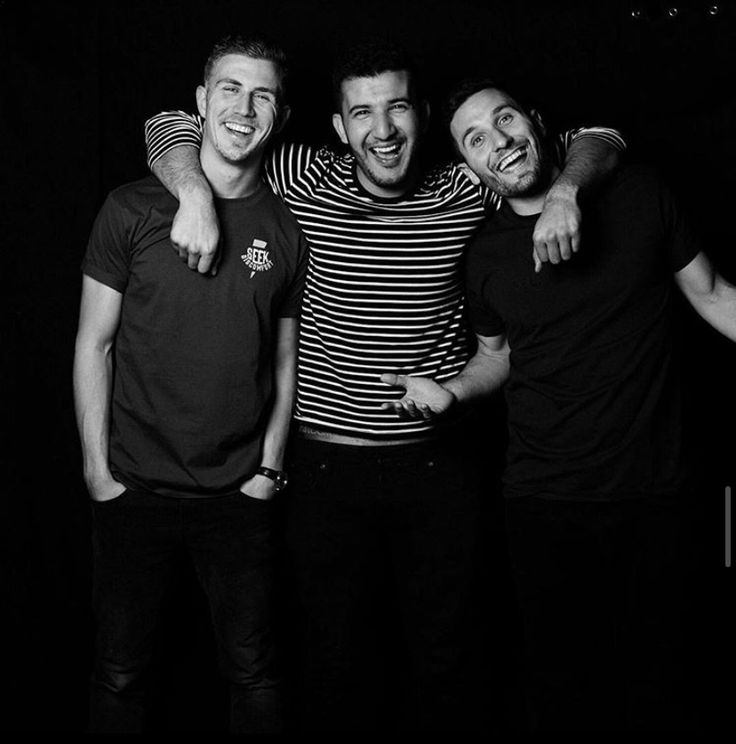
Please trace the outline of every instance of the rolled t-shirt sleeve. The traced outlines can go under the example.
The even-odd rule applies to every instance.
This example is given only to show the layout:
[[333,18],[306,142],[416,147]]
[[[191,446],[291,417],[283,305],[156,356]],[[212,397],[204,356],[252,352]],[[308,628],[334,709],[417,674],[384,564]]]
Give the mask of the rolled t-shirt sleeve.
[[308,244],[304,235],[300,233],[298,240],[298,260],[295,272],[292,280],[288,288],[279,312],[279,317],[298,317],[301,312],[302,299],[307,269],[308,255]]
[[484,273],[475,266],[471,256],[467,266],[465,280],[466,295],[468,318],[474,332],[479,335],[489,337],[501,335],[507,331],[502,319],[496,311],[488,302],[483,293],[483,279]]
[[669,188],[660,182],[660,201],[662,217],[664,226],[665,244],[669,250],[667,258],[670,264],[670,269],[675,273],[686,267],[702,249],[702,241],[682,206],[678,204]]
[[155,115],[146,121],[144,129],[147,152],[147,160],[149,168],[164,154],[177,147],[187,145],[199,148],[202,140],[203,119],[197,115],[191,115],[179,110],[162,112]]
[[85,254],[81,267],[83,273],[121,293],[125,291],[128,282],[130,262],[129,231],[127,227],[123,209],[112,193],[107,198],[99,212],[93,225]]

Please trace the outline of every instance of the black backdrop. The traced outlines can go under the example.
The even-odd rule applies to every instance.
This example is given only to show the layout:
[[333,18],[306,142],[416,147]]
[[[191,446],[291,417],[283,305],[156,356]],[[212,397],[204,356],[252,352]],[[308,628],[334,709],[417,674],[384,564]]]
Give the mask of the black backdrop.
[[[89,512],[80,478],[80,456],[72,409],[71,365],[80,286],[79,265],[91,223],[108,189],[145,173],[142,125],[147,116],[167,107],[194,111],[194,92],[209,45],[223,33],[259,28],[280,38],[293,58],[292,119],[285,134],[313,143],[335,141],[329,122],[329,64],[336,46],[353,29],[402,34],[422,65],[431,103],[437,108],[443,88],[466,69],[522,81],[554,124],[603,123],[621,128],[630,143],[629,157],[654,163],[662,169],[702,230],[709,251],[724,275],[736,281],[736,253],[730,228],[736,191],[736,96],[732,76],[736,44],[736,9],[731,4],[689,0],[665,2],[547,2],[484,0],[296,2],[107,2],[101,5],[0,1],[3,191],[0,224],[0,281],[9,304],[2,314],[4,421],[2,447],[4,492],[2,500],[4,628],[0,637],[9,708],[0,728],[33,731],[80,731],[84,727],[91,630],[89,611]],[[730,573],[724,566],[724,492],[736,483],[733,454],[736,348],[685,312],[680,325],[687,344],[691,434],[699,447],[702,494],[692,514],[699,545],[692,558],[699,579],[691,603],[694,622],[689,640],[694,698],[708,728],[721,722],[727,690],[720,678],[731,669]],[[177,699],[193,703],[182,713],[170,699],[164,699],[158,727],[185,731],[212,729],[220,704],[208,653],[193,640],[207,631],[201,600],[193,590],[185,596],[176,619],[184,628],[171,651]],[[435,123],[424,156],[437,162],[450,154],[446,140]]]

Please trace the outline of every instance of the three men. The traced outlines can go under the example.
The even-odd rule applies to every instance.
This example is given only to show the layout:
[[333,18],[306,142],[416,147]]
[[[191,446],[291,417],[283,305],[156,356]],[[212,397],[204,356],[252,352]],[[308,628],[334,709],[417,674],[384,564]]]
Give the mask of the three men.
[[[311,243],[300,333],[296,418],[299,426],[290,473],[293,485],[287,511],[287,534],[301,606],[302,649],[301,726],[308,730],[350,731],[370,725],[372,699],[361,686],[367,661],[359,653],[375,630],[378,607],[396,606],[410,661],[409,704],[401,704],[410,730],[455,731],[462,727],[468,680],[461,662],[467,643],[483,469],[467,422],[457,420],[438,427],[434,421],[398,419],[380,406],[396,396],[378,378],[385,370],[450,379],[462,368],[470,354],[460,268],[466,244],[497,201],[488,189],[473,184],[454,164],[424,175],[417,155],[428,120],[428,106],[417,94],[415,72],[403,52],[385,45],[355,46],[337,65],[334,76],[337,106],[332,122],[348,153],[290,145],[277,149],[267,166],[270,185],[290,208]],[[218,233],[204,180],[195,173],[200,121],[177,114],[163,114],[146,124],[152,168],[181,200],[171,237],[190,266],[204,273],[210,268]],[[579,216],[575,193],[614,166],[621,138],[606,129],[563,142],[570,146],[568,166],[551,190],[537,232],[549,240],[553,261],[572,254]],[[538,248],[544,259],[549,257],[540,237]],[[532,240],[527,255],[532,270]]]
[[468,251],[466,276],[470,317],[478,338],[478,351],[455,378],[440,382],[387,373],[383,382],[406,386],[405,398],[385,406],[424,421],[505,387],[509,441],[503,482],[507,505],[507,528],[512,566],[524,626],[528,666],[527,689],[531,728],[537,731],[670,730],[683,721],[674,696],[680,677],[678,646],[683,608],[686,497],[691,487],[683,441],[672,294],[675,282],[699,314],[724,335],[736,341],[736,289],[716,274],[665,186],[644,167],[623,167],[586,206],[585,250],[573,261],[530,274],[525,252],[546,195],[559,170],[540,119],[494,82],[482,79],[461,85],[449,100],[448,121],[456,149],[476,176],[505,200],[497,216],[483,227]]
[[132,732],[144,729],[146,671],[153,650],[155,627],[181,555],[188,555],[208,596],[222,670],[231,687],[231,730],[235,732],[277,732],[283,724],[271,629],[272,551],[270,500],[282,484],[283,461],[294,400],[297,324],[306,263],[306,243],[292,215],[261,181],[264,150],[289,115],[284,96],[285,57],[279,48],[257,38],[228,37],[215,45],[206,64],[203,84],[196,89],[197,105],[204,122],[200,164],[212,191],[223,235],[218,276],[203,279],[183,269],[171,247],[169,235],[178,204],[153,176],[117,189],[109,195],[96,220],[82,267],[84,278],[74,368],[75,402],[94,520],[94,604],[98,630],[89,728],[96,732]]

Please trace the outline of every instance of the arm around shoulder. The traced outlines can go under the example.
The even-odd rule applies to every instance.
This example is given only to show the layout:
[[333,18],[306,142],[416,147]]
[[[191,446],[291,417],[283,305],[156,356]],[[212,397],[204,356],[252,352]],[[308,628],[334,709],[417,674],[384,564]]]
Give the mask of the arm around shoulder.
[[217,265],[216,261],[220,234],[212,191],[202,169],[199,156],[202,120],[198,117],[175,111],[157,114],[146,122],[145,129],[149,165],[156,176],[179,201],[179,208],[172,223],[171,240],[180,257],[190,268],[201,273],[216,272]]

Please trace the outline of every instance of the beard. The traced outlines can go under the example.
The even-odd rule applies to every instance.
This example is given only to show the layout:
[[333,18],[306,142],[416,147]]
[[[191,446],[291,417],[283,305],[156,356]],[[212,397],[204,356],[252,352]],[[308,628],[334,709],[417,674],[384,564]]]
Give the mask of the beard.
[[554,163],[548,149],[540,142],[537,150],[538,154],[531,168],[517,179],[510,181],[506,180],[492,172],[485,172],[480,175],[482,182],[490,189],[503,198],[521,198],[534,197],[547,190],[551,183]]
[[355,158],[357,167],[363,174],[368,181],[380,188],[400,188],[409,184],[416,169],[415,164],[417,156],[416,148],[412,147],[404,153],[401,162],[394,167],[383,167],[372,159],[371,155],[367,154],[361,150],[350,149]]

